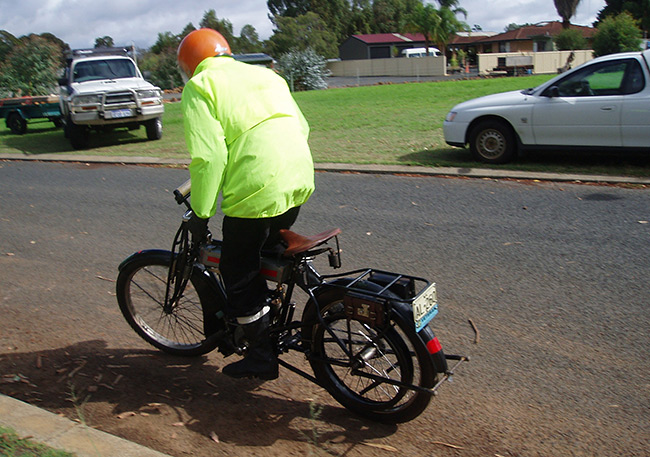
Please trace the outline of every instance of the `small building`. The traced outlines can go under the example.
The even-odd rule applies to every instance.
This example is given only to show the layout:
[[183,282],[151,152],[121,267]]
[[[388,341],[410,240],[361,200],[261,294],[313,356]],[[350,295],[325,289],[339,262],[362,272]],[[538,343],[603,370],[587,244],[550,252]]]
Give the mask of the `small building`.
[[[408,33],[401,34],[397,33],[384,33],[380,34],[372,34],[352,35],[339,46],[339,56],[341,60],[353,60],[376,59],[399,57],[403,56],[402,52],[404,49],[425,47],[425,40],[424,35],[417,33],[414,34]],[[435,43],[429,43],[429,47],[434,47]]]
[[234,54],[233,57],[234,59],[245,63],[272,68],[274,67],[274,59],[270,56],[264,53],[251,53],[247,54]]

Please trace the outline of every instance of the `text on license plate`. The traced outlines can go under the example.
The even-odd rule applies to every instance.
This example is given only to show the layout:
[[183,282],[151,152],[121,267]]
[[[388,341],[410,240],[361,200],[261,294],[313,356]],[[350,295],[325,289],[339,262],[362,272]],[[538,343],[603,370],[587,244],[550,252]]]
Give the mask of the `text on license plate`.
[[435,283],[432,283],[422,292],[419,295],[413,302],[413,314],[417,333],[424,328],[435,316],[438,312],[437,296]]
[[131,117],[132,115],[132,110],[130,109],[121,109],[119,110],[115,110],[109,111],[110,117],[111,118],[115,119],[120,118]]

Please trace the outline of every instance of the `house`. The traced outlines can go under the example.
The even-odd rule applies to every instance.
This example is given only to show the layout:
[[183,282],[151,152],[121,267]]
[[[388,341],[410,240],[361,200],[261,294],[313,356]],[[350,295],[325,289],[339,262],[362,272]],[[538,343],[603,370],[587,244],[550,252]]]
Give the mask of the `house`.
[[[376,59],[396,57],[401,57],[404,49],[425,47],[425,39],[423,35],[418,33],[414,34],[408,33],[401,34],[397,33],[383,33],[381,34],[372,34],[352,35],[339,46],[339,56],[341,60],[353,60]],[[435,47],[434,43],[429,43],[429,47]]]
[[[553,38],[563,30],[562,23],[558,21],[550,21],[522,27],[502,33],[489,36],[458,34],[448,45],[449,50],[453,51],[462,49],[472,55],[484,53],[507,52],[531,52],[554,51]],[[594,28],[585,26],[571,25],[572,29],[580,30],[589,41],[595,32]]]

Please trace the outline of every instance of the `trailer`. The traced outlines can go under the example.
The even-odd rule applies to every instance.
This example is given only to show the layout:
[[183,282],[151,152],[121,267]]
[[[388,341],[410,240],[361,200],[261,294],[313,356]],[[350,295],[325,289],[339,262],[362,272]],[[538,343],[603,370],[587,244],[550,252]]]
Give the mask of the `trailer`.
[[15,134],[24,134],[27,129],[27,121],[31,119],[44,118],[54,123],[57,128],[63,125],[58,96],[29,96],[24,97],[0,99],[0,118],[5,118],[6,126]]
[[534,71],[533,57],[528,55],[513,56],[498,57],[498,65],[489,73],[494,75],[501,74],[499,75],[518,76],[530,74]]

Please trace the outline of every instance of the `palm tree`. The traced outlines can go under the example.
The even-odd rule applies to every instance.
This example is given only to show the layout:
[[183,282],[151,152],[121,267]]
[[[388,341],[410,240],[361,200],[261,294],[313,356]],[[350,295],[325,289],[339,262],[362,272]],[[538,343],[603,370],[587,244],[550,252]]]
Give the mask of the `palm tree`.
[[458,14],[459,13],[463,14],[466,19],[467,17],[467,12],[464,8],[460,7],[460,5],[459,0],[438,0],[439,5],[440,3],[441,8],[447,8],[454,12],[454,14]]
[[435,43],[443,52],[451,36],[458,31],[467,29],[467,25],[457,19],[455,13],[447,7],[442,7],[439,11],[432,4],[419,4],[410,16],[406,27],[408,31],[420,33],[424,36],[425,40],[426,53],[427,53],[431,43]]
[[575,14],[578,5],[580,0],[554,0],[555,7],[559,15],[562,19],[562,24],[564,29],[568,29],[570,26],[570,20]]

